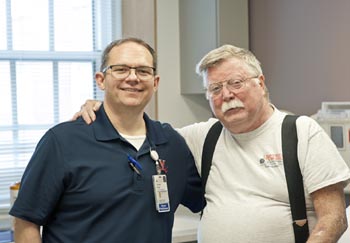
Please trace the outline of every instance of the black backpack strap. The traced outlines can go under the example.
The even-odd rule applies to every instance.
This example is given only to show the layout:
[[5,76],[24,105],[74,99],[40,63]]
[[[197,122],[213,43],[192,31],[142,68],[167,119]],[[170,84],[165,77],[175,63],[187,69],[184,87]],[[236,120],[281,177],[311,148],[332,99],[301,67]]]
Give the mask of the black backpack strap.
[[298,140],[296,126],[296,120],[298,116],[287,115],[284,120],[282,124],[282,149],[283,155],[284,167],[288,190],[292,216],[293,222],[293,227],[295,238],[295,243],[304,243],[308,240],[309,233],[308,225],[304,192],[303,180],[301,172],[297,155],[297,146]]
[[222,124],[218,121],[214,123],[208,132],[205,139],[203,147],[201,165],[201,170],[202,188],[203,194],[205,193],[205,189],[210,169],[212,163],[212,159],[216,144],[221,132],[222,128]]

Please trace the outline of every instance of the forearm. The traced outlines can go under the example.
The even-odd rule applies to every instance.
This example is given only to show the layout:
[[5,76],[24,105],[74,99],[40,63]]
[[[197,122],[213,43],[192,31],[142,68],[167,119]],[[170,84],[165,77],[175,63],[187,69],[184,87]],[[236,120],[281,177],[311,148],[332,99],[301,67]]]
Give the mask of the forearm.
[[18,218],[15,218],[14,238],[16,243],[29,243],[27,242],[34,243],[40,243],[42,242],[40,232],[40,227],[37,225],[28,221],[23,220]]
[[337,215],[329,215],[324,217],[320,219],[311,233],[307,243],[336,243],[345,231],[347,227],[347,222],[346,218],[342,215],[335,214]]
[[317,222],[314,228],[311,233],[307,243],[336,243],[345,231],[347,227],[347,222],[345,208],[345,200],[343,188],[343,183],[336,183],[338,184],[331,185],[314,192],[311,195],[315,209],[316,214],[317,218]]

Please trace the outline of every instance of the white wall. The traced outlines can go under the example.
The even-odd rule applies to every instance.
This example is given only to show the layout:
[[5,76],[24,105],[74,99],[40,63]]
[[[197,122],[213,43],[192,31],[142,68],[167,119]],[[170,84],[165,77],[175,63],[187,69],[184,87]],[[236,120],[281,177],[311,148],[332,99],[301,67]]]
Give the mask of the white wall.
[[[156,17],[155,12],[155,0],[121,0],[122,12],[122,37],[136,37],[140,38],[144,40],[156,50],[155,41],[155,21]],[[155,120],[157,118],[156,109],[157,97],[154,95],[145,110],[148,115]]]
[[180,90],[180,52],[179,48],[180,44],[179,39],[179,5],[177,0],[160,0],[156,2],[157,21],[156,28],[157,28],[156,39],[158,55],[158,63],[159,73],[161,77],[157,100],[158,119],[164,122],[169,122],[175,127],[179,127],[196,122],[208,119],[211,115],[211,114],[208,102],[203,95],[181,95]]

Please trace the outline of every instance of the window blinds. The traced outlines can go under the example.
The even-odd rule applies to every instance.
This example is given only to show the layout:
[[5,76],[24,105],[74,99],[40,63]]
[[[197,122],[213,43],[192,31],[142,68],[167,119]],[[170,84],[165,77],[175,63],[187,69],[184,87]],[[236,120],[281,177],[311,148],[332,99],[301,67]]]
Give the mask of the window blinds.
[[121,37],[120,9],[121,1],[85,0],[0,0],[0,148],[0,208],[9,208],[9,186],[20,179],[25,168],[41,136],[51,127],[60,122],[69,120],[87,98],[103,99],[103,93],[96,88],[93,74],[99,69],[101,51],[112,39]]

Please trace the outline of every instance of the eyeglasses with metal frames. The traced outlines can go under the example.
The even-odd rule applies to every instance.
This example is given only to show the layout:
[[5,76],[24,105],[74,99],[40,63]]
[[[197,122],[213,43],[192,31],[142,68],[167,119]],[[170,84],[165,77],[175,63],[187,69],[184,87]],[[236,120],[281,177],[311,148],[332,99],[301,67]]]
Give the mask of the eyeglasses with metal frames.
[[111,75],[116,79],[121,80],[127,78],[130,74],[132,69],[136,70],[135,71],[136,76],[141,80],[146,81],[150,80],[154,75],[156,69],[154,67],[144,66],[132,67],[125,65],[112,65],[105,67],[101,72],[106,73],[110,68],[111,72]]
[[226,85],[226,88],[230,91],[237,91],[241,89],[242,89],[246,82],[247,81],[251,79],[257,78],[260,76],[256,76],[252,77],[248,77],[243,79],[231,79],[219,82],[217,82],[210,84],[207,88],[207,92],[210,98],[211,97],[216,97],[220,95],[221,95],[224,85]]

